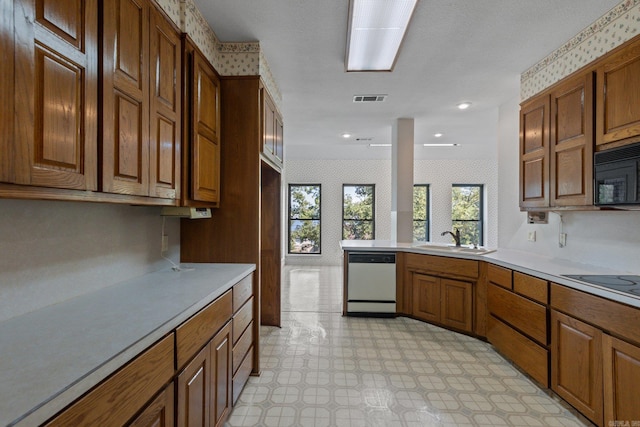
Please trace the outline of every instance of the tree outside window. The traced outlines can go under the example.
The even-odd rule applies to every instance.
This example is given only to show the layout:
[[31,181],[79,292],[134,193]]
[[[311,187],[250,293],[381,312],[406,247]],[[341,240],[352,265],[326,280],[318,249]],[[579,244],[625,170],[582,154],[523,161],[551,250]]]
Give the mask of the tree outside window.
[[375,185],[350,185],[344,184],[343,189],[343,240],[371,240],[375,239]]
[[321,254],[321,237],[320,198],[321,188],[320,184],[289,184],[289,214],[288,218],[289,226],[289,237],[288,252],[291,254]]
[[461,237],[461,244],[474,245],[472,244],[483,245],[483,185],[471,184],[454,184],[452,187],[452,221],[453,229],[459,229]]
[[429,241],[429,184],[415,184],[413,190],[413,240],[419,242],[425,242]]

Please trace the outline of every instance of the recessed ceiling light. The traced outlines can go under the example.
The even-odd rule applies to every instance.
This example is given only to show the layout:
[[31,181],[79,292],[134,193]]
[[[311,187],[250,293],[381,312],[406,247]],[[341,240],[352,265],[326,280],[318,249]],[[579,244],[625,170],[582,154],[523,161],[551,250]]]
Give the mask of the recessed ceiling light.
[[399,49],[404,37],[410,20],[418,0],[351,0],[349,10],[349,25],[347,37],[346,60],[346,71],[391,71],[395,63]]
[[435,132],[434,137],[439,138],[443,136],[443,134],[441,133],[436,133]]
[[469,108],[471,105],[471,103],[469,102],[461,102],[463,103],[459,103],[457,106],[460,110],[464,110]]
[[349,133],[343,133],[342,136],[343,138],[347,139],[351,137],[352,135]]
[[389,143],[373,143],[368,145],[370,146],[368,147],[390,147],[393,145]]
[[454,143],[426,143],[422,145],[425,147],[453,147],[460,146],[460,144]]

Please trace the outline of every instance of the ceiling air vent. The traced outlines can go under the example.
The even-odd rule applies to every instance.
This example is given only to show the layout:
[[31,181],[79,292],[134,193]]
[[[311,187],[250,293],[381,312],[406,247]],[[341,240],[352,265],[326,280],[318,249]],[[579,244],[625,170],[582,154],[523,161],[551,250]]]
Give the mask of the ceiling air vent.
[[387,95],[383,94],[378,94],[380,95],[354,95],[353,100],[353,102],[357,103],[362,102],[384,102],[386,99]]

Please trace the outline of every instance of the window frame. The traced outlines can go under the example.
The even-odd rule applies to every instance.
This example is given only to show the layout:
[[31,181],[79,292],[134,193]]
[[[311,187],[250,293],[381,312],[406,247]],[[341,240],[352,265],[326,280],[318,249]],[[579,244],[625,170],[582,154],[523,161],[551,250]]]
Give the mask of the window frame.
[[484,246],[484,211],[485,207],[484,196],[484,184],[452,184],[452,189],[451,202],[453,206],[453,188],[458,187],[474,187],[479,189],[479,200],[478,219],[474,220],[460,219],[453,219],[453,211],[451,214],[452,229],[454,222],[474,222],[479,224],[479,240],[477,243],[478,246]]
[[[430,242],[431,220],[430,210],[431,205],[430,194],[430,184],[414,184],[413,186],[414,196],[416,187],[424,187],[426,190],[426,206],[424,206],[425,210],[425,220],[416,219],[413,215],[415,212],[415,206],[412,206],[412,230],[415,230],[415,224],[417,221],[421,221],[425,223],[426,227],[425,232],[425,238],[424,242]],[[415,240],[415,233],[413,237],[413,242],[423,242],[420,240]]]
[[[372,232],[372,236],[370,240],[375,240],[376,230],[375,224],[376,220],[376,184],[342,184],[342,218],[341,222],[342,226],[341,237],[342,235],[342,240],[353,240],[345,238],[345,221],[368,221],[372,224],[371,228]],[[372,187],[372,207],[371,211],[372,219],[365,219],[345,218],[345,187]]]
[[[287,205],[288,203],[287,218],[287,251],[288,255],[322,255],[322,187],[320,183],[305,183],[301,184],[297,183],[289,183],[287,196],[288,198]],[[317,252],[291,252],[291,229],[292,221],[318,221],[319,232],[318,247],[319,248]],[[292,219],[291,210],[292,207],[291,202],[291,194],[292,187],[318,187],[318,218]]]

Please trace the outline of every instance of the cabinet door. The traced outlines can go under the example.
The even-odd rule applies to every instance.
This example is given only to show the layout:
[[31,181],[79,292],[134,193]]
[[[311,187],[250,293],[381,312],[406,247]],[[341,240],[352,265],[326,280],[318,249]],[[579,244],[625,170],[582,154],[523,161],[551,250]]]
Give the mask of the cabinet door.
[[[14,149],[3,153],[3,159],[7,152],[13,153],[14,164],[9,181],[20,184],[69,189],[92,190],[97,189],[97,138],[98,24],[97,0],[72,0],[61,2],[38,0],[27,0],[15,3],[15,72],[14,103],[15,113],[2,118],[14,116]],[[7,35],[2,34],[4,48]],[[3,21],[9,18],[3,15]]]
[[415,317],[425,321],[439,323],[441,318],[440,287],[440,279],[436,277],[415,273],[412,274],[413,298],[413,308],[412,313]]
[[602,425],[603,417],[603,398],[602,389],[603,385],[602,362],[602,332],[598,329],[552,309],[551,313],[552,327],[551,360],[551,381],[553,390],[597,425]]
[[520,116],[520,207],[542,207],[549,206],[549,95],[542,95],[522,104]]
[[114,0],[104,2],[103,51],[103,154],[102,192],[147,196],[149,186],[149,9],[148,0]]
[[211,360],[210,345],[207,345],[199,352],[193,360],[189,363],[178,377],[177,427],[208,427],[209,423],[211,387],[210,378]]
[[264,87],[262,90],[263,102],[263,151],[268,154],[275,155],[276,127],[276,110],[275,105]]
[[638,405],[638,396],[640,396],[640,348],[626,342],[605,334],[603,338],[604,386],[604,421],[606,426],[613,421],[623,421],[629,424],[640,419],[640,405]]
[[0,1],[0,59],[0,75],[3,76],[0,80],[0,99],[4,100],[0,104],[0,152],[6,153],[0,157],[0,182],[9,182],[13,181],[13,167],[14,161],[7,153],[11,153],[14,141],[14,88],[14,16],[13,12],[14,2],[6,1]]
[[149,196],[156,197],[174,199],[179,197],[180,188],[181,122],[181,76],[182,68],[181,43],[180,36],[172,26],[155,7],[151,7],[150,12],[150,144],[150,181]]
[[593,110],[593,74],[590,72],[585,75],[570,80],[560,86],[551,93],[550,164],[550,188],[551,206],[585,206],[593,204]]
[[596,145],[600,146],[606,144],[613,143],[630,138],[629,143],[638,141],[640,134],[640,42],[635,42],[624,48],[604,62],[597,70],[597,95],[598,99],[596,117]]
[[441,322],[443,325],[468,332],[472,332],[473,326],[472,321],[473,315],[472,296],[473,288],[471,283],[456,280],[440,278],[441,294]]
[[274,141],[275,149],[275,156],[281,164],[283,161],[283,143],[284,145],[283,136],[283,123],[282,119],[280,115],[276,115],[275,126],[275,143]]
[[134,419],[129,425],[131,427],[173,427],[174,423],[174,383],[172,382],[145,408],[143,412]]
[[232,387],[232,368],[231,364],[232,360],[231,323],[230,321],[212,340],[210,344],[211,374],[210,381],[211,385],[210,406],[211,426],[222,426],[224,423],[231,409]]
[[191,196],[193,200],[218,204],[220,197],[220,84],[217,74],[206,59],[198,51],[193,54],[192,73],[192,86],[191,103],[192,118],[191,124],[192,128],[191,155],[190,159],[192,179]]

